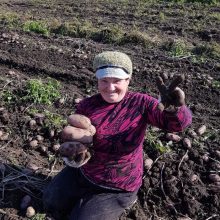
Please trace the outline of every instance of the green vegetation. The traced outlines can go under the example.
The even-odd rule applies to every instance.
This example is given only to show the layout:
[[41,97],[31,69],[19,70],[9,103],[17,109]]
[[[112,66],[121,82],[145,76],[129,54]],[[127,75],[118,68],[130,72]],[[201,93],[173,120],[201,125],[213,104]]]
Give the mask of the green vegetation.
[[37,108],[31,108],[27,110],[28,114],[33,117],[34,116],[39,113],[45,116],[44,121],[44,126],[45,128],[54,129],[54,128],[59,129],[63,127],[67,122],[65,118],[61,115],[56,113],[51,112],[48,110],[44,110],[44,111],[36,109]]
[[219,21],[220,21],[220,13],[213,13],[208,16],[212,18],[213,18]]
[[27,109],[27,112],[28,114],[33,116],[34,115],[39,112],[36,108],[29,108],[31,109]]
[[66,124],[66,119],[64,119],[64,117],[58,114],[50,112],[50,111],[45,110],[44,112],[46,117],[45,122],[45,127],[50,128],[62,128],[62,126]]
[[209,4],[215,4],[219,3],[219,0],[164,0],[168,2],[181,3],[181,4],[184,3],[194,3]]
[[207,58],[220,59],[220,44],[216,42],[212,42],[212,43],[201,44],[196,46],[196,47],[193,48],[192,53],[200,57]]
[[159,17],[161,21],[165,21],[165,14],[162,12],[160,12],[159,15]]
[[50,32],[52,33],[69,36],[76,37],[90,38],[93,33],[96,32],[96,31],[91,22],[86,21],[84,22],[80,22],[77,20],[76,20],[72,22],[66,22],[62,23],[58,21],[54,20],[56,21],[52,22]]
[[174,42],[169,42],[164,45],[164,47],[168,52],[169,55],[173,57],[178,57],[189,56],[190,54],[190,53],[189,49],[187,45],[184,41],[177,39],[179,40],[172,41]]
[[147,133],[147,138],[145,140],[147,147],[148,147],[152,149],[160,152],[161,153],[167,153],[171,151],[170,147],[168,143],[165,145],[163,144],[159,138],[162,135],[151,130],[150,129]]
[[46,78],[48,79],[44,82],[40,79],[34,79],[28,80],[25,84],[22,89],[14,90],[10,88],[2,90],[0,94],[0,99],[6,104],[12,104],[16,102],[30,101],[39,104],[52,104],[56,99],[60,97],[60,93],[59,91],[60,87],[60,83],[56,80],[50,78]]
[[212,87],[215,88],[220,89],[220,81],[216,80],[212,82]]
[[134,30],[128,33],[125,33],[122,39],[121,38],[120,44],[132,43],[136,44],[140,44],[146,47],[153,45],[154,45],[158,42],[152,37],[151,37],[147,34],[143,32],[141,32],[137,30]]
[[12,93],[14,92],[8,91],[6,91],[6,90],[2,92],[0,96],[0,97],[3,101],[4,102],[7,104],[10,104],[16,100],[16,96]]
[[18,14],[13,12],[3,12],[1,13],[0,14],[0,25],[9,27],[10,28],[15,28],[20,27],[21,23],[20,18]]
[[42,80],[38,79],[32,79],[27,82],[26,88],[25,90],[26,94],[23,99],[25,100],[32,101],[35,103],[44,104],[51,104],[55,99],[60,97],[60,93],[59,91],[60,87],[60,83],[56,80],[49,78],[48,79],[46,82],[42,82]]
[[48,36],[49,34],[49,30],[46,24],[40,21],[28,21],[24,23],[23,28],[24,31],[33,32],[40,34],[42,34]]
[[122,38],[123,38],[124,32],[117,26],[111,26],[97,31],[93,33],[91,38],[96,41],[100,41],[106,43],[120,43]]
[[37,214],[32,217],[31,220],[45,220],[46,218],[46,214],[37,213]]

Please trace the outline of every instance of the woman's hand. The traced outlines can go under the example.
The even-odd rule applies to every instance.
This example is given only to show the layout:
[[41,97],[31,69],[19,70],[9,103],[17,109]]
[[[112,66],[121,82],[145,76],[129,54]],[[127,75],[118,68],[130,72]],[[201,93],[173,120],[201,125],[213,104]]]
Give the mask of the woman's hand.
[[166,110],[164,111],[174,112],[181,106],[185,104],[185,96],[184,92],[177,86],[180,84],[184,81],[184,77],[183,75],[179,75],[175,77],[168,86],[166,84],[165,86],[164,79],[161,77],[157,77],[156,82],[158,89],[160,93],[160,99],[161,99],[159,104],[158,107],[161,111]]

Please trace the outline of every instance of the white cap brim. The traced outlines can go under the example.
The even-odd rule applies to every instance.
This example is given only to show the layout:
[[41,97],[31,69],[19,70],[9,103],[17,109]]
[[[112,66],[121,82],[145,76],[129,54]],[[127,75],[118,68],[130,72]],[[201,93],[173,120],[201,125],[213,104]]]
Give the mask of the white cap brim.
[[121,79],[125,79],[130,78],[130,75],[126,73],[123,69],[119,68],[103,68],[105,69],[100,69],[96,71],[96,76],[99,80],[100,79],[108,77],[116,78]]

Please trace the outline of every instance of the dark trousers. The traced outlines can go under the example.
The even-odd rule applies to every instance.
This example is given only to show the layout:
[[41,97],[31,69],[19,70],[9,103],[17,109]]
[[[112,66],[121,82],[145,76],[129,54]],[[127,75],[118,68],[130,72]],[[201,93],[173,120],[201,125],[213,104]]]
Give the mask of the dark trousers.
[[82,175],[79,169],[68,167],[66,167],[53,179],[45,190],[43,195],[43,199],[45,210],[53,216],[56,220],[60,219],[65,220],[65,219],[74,220],[116,220],[123,212],[127,208],[133,204],[137,197],[137,191],[133,192],[115,191],[117,190],[106,189],[102,188],[91,183]]

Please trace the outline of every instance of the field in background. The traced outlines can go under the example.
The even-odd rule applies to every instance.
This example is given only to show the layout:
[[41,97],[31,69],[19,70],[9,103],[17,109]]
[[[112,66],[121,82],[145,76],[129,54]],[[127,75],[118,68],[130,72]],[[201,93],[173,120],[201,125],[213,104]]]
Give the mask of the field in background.
[[[213,174],[218,176],[220,171],[220,150],[219,127],[220,103],[219,99],[220,89],[220,4],[218,0],[178,0],[174,1],[138,0],[132,1],[98,0],[94,1],[48,0],[1,0],[0,5],[0,161],[0,219],[26,219],[25,212],[20,206],[22,198],[26,195],[31,195],[31,204],[37,213],[32,219],[39,220],[46,219],[41,202],[41,191],[50,180],[64,165],[57,152],[60,142],[59,133],[65,125],[67,115],[73,113],[76,105],[80,99],[97,93],[96,82],[92,67],[92,60],[97,53],[106,50],[118,50],[126,53],[133,59],[134,71],[130,90],[148,93],[156,98],[158,94],[155,84],[155,77],[164,72],[170,79],[176,74],[184,74],[186,78],[182,86],[186,94],[187,103],[193,114],[193,125],[183,133],[178,134],[182,139],[177,143],[166,139],[164,131],[149,127],[144,144],[144,154],[146,159],[151,158],[154,162],[152,167],[145,166],[145,174],[137,203],[122,215],[120,220],[137,219],[167,220],[174,219],[216,220],[220,218],[220,182],[212,179]],[[191,148],[184,146],[184,138],[189,138],[192,144]],[[203,125],[207,126],[204,134],[199,134],[198,130]]]

